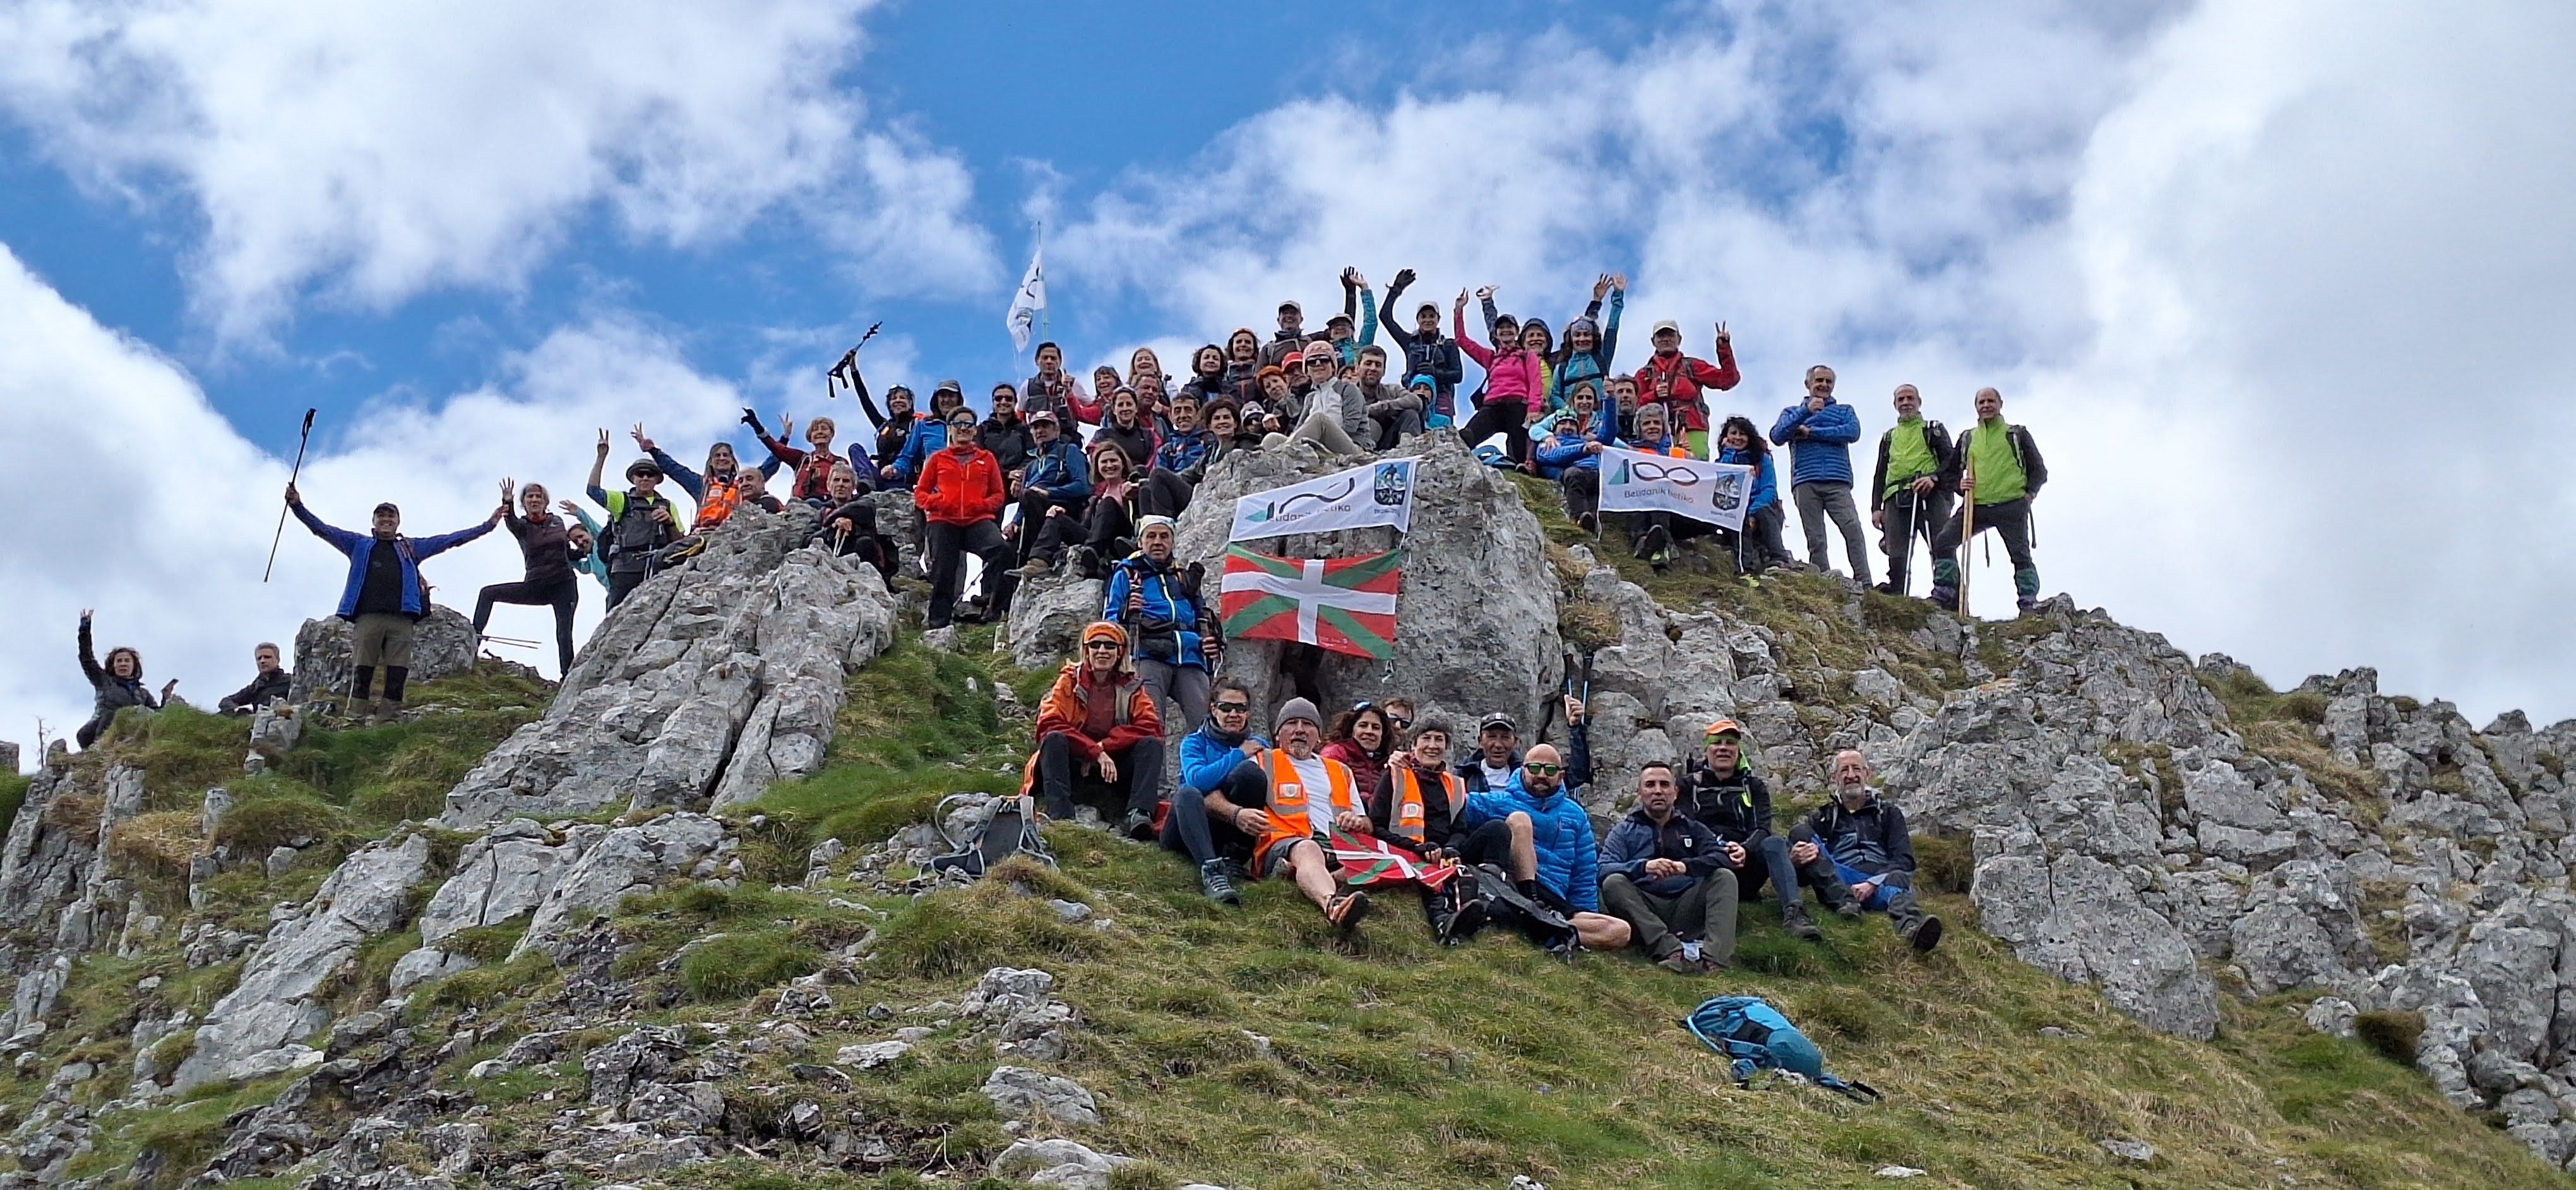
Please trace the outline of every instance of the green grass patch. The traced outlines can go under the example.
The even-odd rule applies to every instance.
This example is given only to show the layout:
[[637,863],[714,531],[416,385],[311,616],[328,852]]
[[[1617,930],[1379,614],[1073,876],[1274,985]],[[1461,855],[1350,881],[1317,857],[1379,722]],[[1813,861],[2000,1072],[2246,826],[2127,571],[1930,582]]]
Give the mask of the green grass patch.
[[692,997],[701,1002],[735,1001],[817,970],[821,964],[821,954],[799,943],[790,930],[766,930],[724,935],[709,939],[688,952],[681,962],[680,978]]

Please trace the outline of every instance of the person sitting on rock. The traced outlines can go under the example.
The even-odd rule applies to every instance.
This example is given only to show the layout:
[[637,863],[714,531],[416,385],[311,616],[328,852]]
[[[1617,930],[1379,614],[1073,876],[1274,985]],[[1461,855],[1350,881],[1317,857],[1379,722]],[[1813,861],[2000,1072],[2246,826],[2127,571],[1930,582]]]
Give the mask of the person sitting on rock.
[[1246,819],[1239,808],[1266,804],[1268,777],[1261,761],[1271,744],[1250,731],[1251,694],[1243,682],[1228,680],[1215,683],[1208,719],[1181,740],[1176,794],[1171,801],[1158,837],[1163,848],[1185,852],[1198,868],[1203,893],[1213,902],[1240,904],[1226,861],[1229,857],[1247,865],[1260,831],[1240,829]]
[[1753,468],[1752,499],[1740,532],[1720,530],[1719,539],[1733,553],[1738,572],[1749,584],[1755,582],[1755,574],[1766,569],[1794,565],[1784,542],[1785,510],[1779,501],[1773,457],[1767,444],[1748,418],[1730,415],[1720,429],[1716,461]]
[[1384,776],[1389,756],[1395,751],[1395,733],[1383,709],[1369,702],[1362,702],[1353,708],[1336,715],[1321,751],[1351,769],[1358,787],[1364,792],[1374,792]]
[[[1312,702],[1294,697],[1281,706],[1273,721],[1278,745],[1257,760],[1266,779],[1256,791],[1252,782],[1238,782],[1223,793],[1208,792],[1205,805],[1210,816],[1256,839],[1251,870],[1260,880],[1286,876],[1346,936],[1370,910],[1366,892],[1340,889],[1335,862],[1318,841],[1334,830],[1367,833],[1370,824],[1348,768],[1319,754],[1322,724]],[[1240,799],[1257,792],[1264,800],[1250,805]]]
[[1183,570],[1174,567],[1174,522],[1168,517],[1148,516],[1139,521],[1139,549],[1114,567],[1104,590],[1103,617],[1127,627],[1134,641],[1132,663],[1161,707],[1177,709],[1186,730],[1195,731],[1207,716],[1210,677],[1222,648],[1213,611],[1201,595],[1198,566]]
[[1162,786],[1164,754],[1162,728],[1152,698],[1128,661],[1128,634],[1115,623],[1100,620],[1083,629],[1079,658],[1066,663],[1039,705],[1036,728],[1038,748],[1027,766],[1027,782],[1042,794],[1042,809],[1052,819],[1071,820],[1077,791],[1105,814],[1123,814],[1120,832],[1136,838],[1151,837],[1151,817]]
[[1773,832],[1773,806],[1765,780],[1755,771],[1744,747],[1742,727],[1731,719],[1718,719],[1705,730],[1703,760],[1688,771],[1681,804],[1683,811],[1716,834],[1730,867],[1738,871],[1740,898],[1753,900],[1767,880],[1779,896],[1784,929],[1810,942],[1823,937],[1806,912],[1799,891],[1802,885],[1818,888],[1820,900],[1830,909],[1851,899],[1829,859],[1819,856],[1802,867],[1791,859],[1790,839]]
[[1577,944],[1592,950],[1614,950],[1627,945],[1631,932],[1626,922],[1600,912],[1599,850],[1587,809],[1566,791],[1589,781],[1589,759],[1582,733],[1573,735],[1574,762],[1568,766],[1554,746],[1541,743],[1530,748],[1509,781],[1498,789],[1470,793],[1458,825],[1470,831],[1515,814],[1526,814],[1531,822],[1534,869],[1527,875],[1511,872],[1515,892],[1562,916],[1572,926]]
[[834,468],[829,483],[830,506],[821,516],[810,539],[838,556],[856,557],[877,570],[889,587],[893,583],[897,566],[894,546],[878,532],[875,506],[859,492],[860,481],[855,468],[842,463]]
[[292,674],[281,667],[281,655],[278,645],[262,641],[254,650],[255,677],[245,687],[218,700],[218,710],[221,714],[247,717],[266,707],[273,700],[290,698]]
[[1813,837],[1803,837],[1792,844],[1792,858],[1801,865],[1812,864],[1820,853],[1829,858],[1840,880],[1849,887],[1851,909],[1836,908],[1854,916],[1862,908],[1887,911],[1896,933],[1920,953],[1934,949],[1944,930],[1940,919],[1921,910],[1911,886],[1917,865],[1901,809],[1880,799],[1869,782],[1871,773],[1867,760],[1856,750],[1843,750],[1831,759],[1833,798],[1810,814],[1803,825]]
[[[429,613],[429,601],[418,567],[421,561],[485,535],[508,513],[508,482],[504,480],[502,503],[480,524],[452,533],[416,539],[401,535],[399,509],[391,502],[378,503],[372,513],[371,533],[363,535],[327,525],[305,507],[293,481],[284,488],[287,504],[302,525],[350,559],[349,571],[335,615],[352,624],[352,684],[347,696],[351,715],[384,722],[400,714],[418,621]],[[384,698],[380,704],[370,697],[377,669],[384,672]]]
[[[950,626],[963,577],[963,556],[970,553],[981,559],[988,578],[1001,579],[1000,565],[1008,549],[997,523],[1006,499],[998,461],[976,443],[974,412],[959,407],[950,413],[947,427],[941,431],[945,445],[928,456],[915,489],[916,505],[925,518],[925,543],[930,565],[930,590],[925,611],[925,627],[934,630]],[[989,615],[998,616],[1008,608],[1010,590],[1008,582],[998,582],[989,602]]]
[[[1630,521],[1634,535],[1631,556],[1648,561],[1657,574],[1666,571],[1674,557],[1676,544],[1688,544],[1717,531],[1712,523],[1664,511],[1631,514]],[[1666,404],[1642,405],[1636,414],[1637,439],[1628,446],[1644,453],[1689,458],[1687,449],[1668,435]]]
[[[1375,836],[1433,863],[1444,859],[1465,865],[1490,864],[1505,872],[1536,873],[1530,815],[1518,811],[1468,831],[1457,826],[1468,796],[1464,781],[1446,767],[1452,728],[1447,718],[1427,717],[1415,728],[1410,748],[1391,757],[1368,803]],[[1455,880],[1441,888],[1422,888],[1425,914],[1435,937],[1445,946],[1463,943],[1486,920],[1485,900],[1474,896],[1467,880]]]
[[1125,451],[1112,443],[1096,442],[1087,450],[1090,474],[1089,499],[1080,510],[1069,511],[1061,506],[1048,509],[1037,528],[1037,539],[1028,564],[1019,570],[1020,577],[1038,577],[1052,572],[1060,558],[1074,575],[1088,579],[1106,578],[1103,558],[1123,557],[1134,548],[1133,532],[1143,486],[1135,480]]
[[[635,442],[679,488],[697,504],[697,510],[689,532],[701,532],[724,522],[743,501],[740,479],[761,474],[755,469],[740,467],[733,444],[720,441],[710,445],[701,470],[695,472],[661,449],[638,423],[630,433]],[[754,490],[765,488],[765,483],[756,480]],[[772,500],[771,511],[776,511],[776,501]]]
[[[740,469],[735,476],[735,511],[750,509],[774,514],[784,511],[784,503],[766,491],[766,475],[757,468]],[[842,465],[836,464],[836,470]]]
[[1457,763],[1454,770],[1470,793],[1502,788],[1512,782],[1521,762],[1516,725],[1509,714],[1493,711],[1479,720],[1476,752]]
[[1017,503],[1019,515],[1008,531],[1017,544],[1018,574],[1030,577],[1046,574],[1053,566],[1055,558],[1041,553],[1041,539],[1052,516],[1080,514],[1086,508],[1091,491],[1090,468],[1079,439],[1063,433],[1063,424],[1053,411],[1037,408],[1027,415],[1035,447],[1023,479],[1011,487],[1011,496]]
[[793,432],[793,419],[782,416],[778,435],[772,436],[760,421],[755,411],[746,408],[742,419],[777,462],[793,471],[789,498],[799,500],[819,498],[825,494],[831,466],[840,460],[832,445],[837,433],[835,421],[828,417],[817,417],[808,422],[805,437],[809,447],[802,449],[787,445],[783,440]]
[[119,711],[132,705],[155,711],[172,698],[178,680],[166,682],[157,696],[145,685],[139,651],[126,645],[110,648],[104,667],[95,658],[92,636],[92,610],[82,610],[76,635],[80,665],[94,692],[94,714],[74,733],[78,746],[86,751],[111,724]]
[[1363,397],[1371,437],[1363,440],[1369,450],[1384,451],[1396,448],[1402,439],[1422,433],[1424,412],[1432,399],[1434,386],[1429,377],[1417,377],[1418,385],[1399,386],[1385,380],[1389,356],[1384,348],[1371,344],[1358,349],[1354,385]]
[[1960,565],[1958,556],[1970,531],[1963,521],[1973,511],[1974,533],[1993,529],[2003,538],[2013,570],[2018,609],[2025,614],[2037,608],[2041,581],[2031,555],[2030,508],[2048,477],[2045,463],[2026,427],[2004,422],[2000,392],[1989,386],[1975,394],[1976,425],[1961,434],[1939,477],[1940,487],[1956,489],[1971,506],[1950,515],[1933,541],[1934,583],[1929,599],[1947,610],[1959,612]]
[[980,446],[994,454],[1008,481],[1016,482],[1024,476],[1029,460],[1037,452],[1033,433],[1017,412],[1018,389],[1007,381],[994,384],[987,395],[991,414],[978,426],[977,439]]
[[1734,949],[1739,883],[1713,830],[1676,809],[1680,791],[1672,764],[1653,760],[1640,769],[1636,809],[1611,830],[1600,846],[1601,900],[1608,912],[1630,925],[1633,943],[1665,969],[1684,975],[1708,973],[1728,966]]

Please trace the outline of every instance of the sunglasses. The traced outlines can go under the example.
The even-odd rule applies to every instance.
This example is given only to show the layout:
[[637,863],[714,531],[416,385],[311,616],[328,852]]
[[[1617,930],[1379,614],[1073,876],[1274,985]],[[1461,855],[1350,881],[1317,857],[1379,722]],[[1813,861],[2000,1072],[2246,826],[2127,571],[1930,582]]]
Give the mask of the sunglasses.
[[1213,704],[1212,709],[1218,713],[1234,714],[1247,713],[1251,709],[1247,703],[1235,703],[1221,702]]
[[1413,720],[1407,717],[1395,716],[1388,716],[1390,724],[1398,730],[1409,728]]
[[1527,763],[1523,766],[1526,772],[1536,775],[1547,776],[1554,776],[1560,774],[1564,768],[1561,764]]
[[1105,640],[1086,641],[1084,648],[1089,649],[1102,649],[1114,651],[1121,647],[1117,642]]

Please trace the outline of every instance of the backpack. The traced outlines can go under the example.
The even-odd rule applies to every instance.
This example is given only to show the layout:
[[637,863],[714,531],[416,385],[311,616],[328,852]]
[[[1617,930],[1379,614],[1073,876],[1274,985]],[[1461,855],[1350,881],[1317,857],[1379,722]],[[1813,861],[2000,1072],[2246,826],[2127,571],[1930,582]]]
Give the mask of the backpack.
[[1730,1060],[1737,1087],[1745,1087],[1756,1070],[1784,1069],[1863,1104],[1881,1101],[1885,1095],[1864,1083],[1843,1081],[1823,1070],[1821,1052],[1783,1015],[1758,996],[1715,997],[1701,1004],[1680,1023],[1713,1051]]
[[612,572],[629,573],[639,570],[651,571],[656,565],[656,552],[672,540],[672,528],[652,520],[651,513],[656,507],[667,508],[668,503],[657,498],[649,501],[640,499],[630,493],[626,496],[620,513],[608,528],[604,551]]
[[[941,799],[934,811],[933,823],[952,850],[931,860],[932,873],[959,871],[978,880],[992,867],[1013,854],[1024,854],[1051,868],[1057,866],[1035,823],[1034,800],[1026,794],[993,798],[977,793],[959,793]],[[946,824],[953,804],[976,799],[992,800],[991,814],[952,834]]]

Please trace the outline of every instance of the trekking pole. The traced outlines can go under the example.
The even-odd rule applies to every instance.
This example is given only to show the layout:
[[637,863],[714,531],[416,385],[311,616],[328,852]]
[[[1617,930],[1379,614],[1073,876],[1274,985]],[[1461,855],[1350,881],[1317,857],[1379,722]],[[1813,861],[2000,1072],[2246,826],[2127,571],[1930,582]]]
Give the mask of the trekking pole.
[[1960,577],[1957,610],[1963,616],[1970,615],[1969,593],[1973,554],[1969,547],[1975,533],[1973,484],[1974,478],[1974,461],[1972,456],[1963,460],[1964,473],[1970,480],[1970,491],[1965,495],[1962,513],[1962,532],[1957,563]]
[[[290,475],[290,488],[300,476],[300,464],[317,411],[309,407],[301,423],[298,451]],[[272,543],[272,549],[263,572],[263,583],[268,582],[273,570],[274,559],[282,533],[283,522],[286,517],[288,509],[282,505]]]

